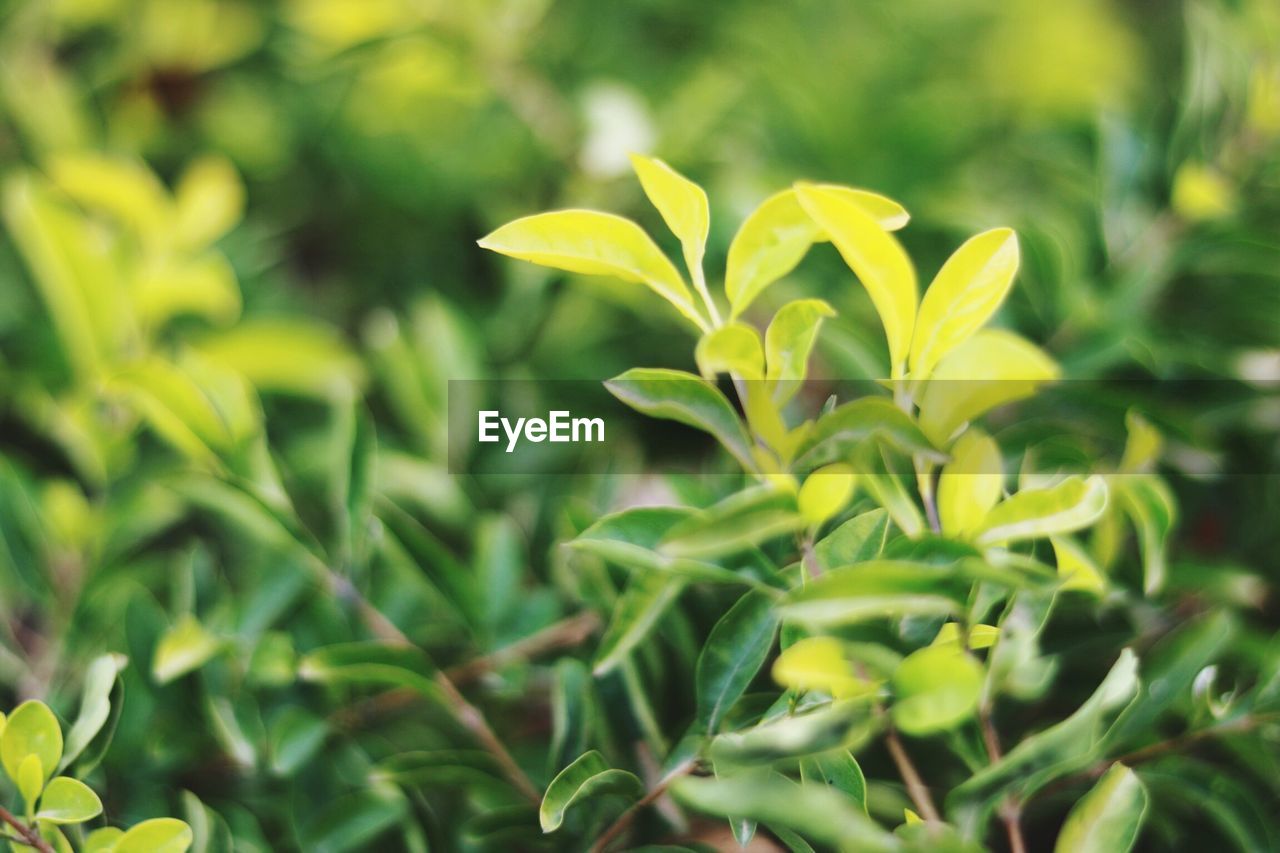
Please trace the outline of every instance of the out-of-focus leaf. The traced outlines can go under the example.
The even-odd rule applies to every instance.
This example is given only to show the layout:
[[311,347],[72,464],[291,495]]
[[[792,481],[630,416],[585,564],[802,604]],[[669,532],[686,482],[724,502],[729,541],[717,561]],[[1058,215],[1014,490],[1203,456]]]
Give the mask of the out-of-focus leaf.
[[782,686],[798,691],[822,691],[838,699],[870,696],[878,685],[855,674],[852,663],[845,655],[840,641],[832,637],[808,637],[795,642],[782,651],[772,666],[772,677]]
[[408,801],[395,787],[378,785],[351,793],[323,806],[316,819],[303,833],[303,848],[318,853],[340,853],[371,848],[375,840],[402,821],[408,809]]
[[1106,591],[1106,580],[1100,569],[1084,549],[1068,536],[1053,536],[1051,540],[1055,555],[1059,576],[1063,581],[1061,589],[1066,590],[1079,590],[1098,595]]
[[138,273],[130,293],[140,321],[148,329],[157,329],[176,316],[188,314],[205,318],[218,323],[231,322],[239,316],[241,309],[241,296],[234,270],[225,258],[217,252],[207,252],[195,258],[166,256],[152,260]]
[[854,748],[865,742],[880,726],[880,720],[872,714],[869,697],[859,699],[841,700],[810,711],[767,721],[751,728],[719,734],[711,743],[710,754],[717,764],[748,765],[774,762],[822,752],[852,744]]
[[976,710],[983,683],[983,670],[976,660],[960,649],[947,646],[930,646],[911,653],[898,667],[893,676],[892,684],[895,700],[890,710],[895,726],[907,734],[920,736],[951,729],[970,718]]
[[481,750],[442,750],[401,752],[382,761],[371,771],[369,778],[394,782],[398,784],[428,787],[447,787],[472,784],[478,781],[488,783],[499,782],[501,771],[491,755]]
[[157,818],[144,821],[131,828],[117,839],[111,853],[185,853],[193,841],[193,834],[190,828],[185,822],[172,818]]
[[644,793],[644,785],[635,775],[623,770],[611,769],[599,752],[592,750],[582,755],[558,774],[551,782],[544,796],[539,813],[540,825],[544,833],[554,832],[560,827],[567,812],[576,804],[594,796],[615,795],[637,798]]
[[552,723],[552,733],[549,757],[552,772],[558,772],[584,751],[594,726],[594,703],[590,670],[580,661],[573,658],[563,658],[555,664],[555,682],[551,695]]
[[1010,228],[996,228],[971,237],[947,260],[927,290],[921,303],[911,347],[910,366],[913,379],[926,379],[940,359],[971,336],[987,322],[1003,300],[1008,291],[1019,264],[1019,249],[1016,235]]
[[601,639],[593,669],[595,676],[607,674],[623,661],[628,653],[644,639],[685,586],[684,579],[653,573],[636,573],[631,579],[616,605],[611,620]]
[[815,545],[814,552],[820,567],[825,570],[871,560],[881,555],[887,540],[889,528],[889,513],[881,507],[857,515],[841,524]]
[[11,780],[18,780],[20,764],[31,755],[38,760],[41,771],[40,782],[52,775],[59,765],[63,750],[63,738],[59,724],[49,707],[39,701],[28,700],[17,707],[9,716],[0,737],[0,762]]
[[773,644],[779,622],[772,597],[759,591],[751,591],[742,596],[719,620],[713,628],[698,658],[696,673],[698,724],[706,732],[715,733],[725,715],[739,699],[759,670]]
[[996,504],[1002,494],[1003,478],[1000,450],[995,441],[978,429],[971,428],[952,446],[952,460],[943,469],[939,477],[937,492],[937,506],[942,530],[950,536],[961,536],[978,527],[987,514]]
[[766,378],[775,383],[773,397],[775,403],[782,405],[793,396],[807,375],[808,361],[824,319],[835,316],[835,310],[825,301],[817,299],[802,299],[787,303],[778,310],[765,333]]
[[152,662],[152,676],[158,684],[166,684],[201,667],[219,653],[223,647],[222,641],[208,631],[195,616],[186,613],[163,635],[156,648]]
[[713,380],[718,373],[734,374],[743,380],[758,381],[764,377],[765,357],[759,333],[752,327],[744,323],[732,322],[709,332],[699,340],[695,353],[695,358],[703,377]]
[[126,657],[116,654],[106,654],[95,658],[86,671],[79,710],[76,720],[66,735],[62,758],[57,769],[61,771],[72,763],[107,724],[112,714],[111,696],[120,672],[128,662]]
[[916,316],[918,296],[915,272],[905,252],[895,239],[864,209],[840,195],[811,184],[797,184],[796,192],[802,206],[829,237],[847,263],[867,290],[882,322],[888,341],[892,378],[900,378],[904,372]]
[[1100,517],[1106,508],[1108,497],[1107,484],[1102,477],[1096,475],[1086,478],[1073,476],[1050,488],[1019,492],[999,504],[986,515],[976,531],[976,542],[986,545],[1031,538],[1037,538],[1073,532],[1090,525]]
[[102,804],[97,795],[86,785],[78,780],[63,775],[54,778],[45,786],[36,815],[37,820],[58,824],[68,824],[79,823],[92,819],[102,812]]
[[[736,318],[767,287],[793,270],[814,243],[829,238],[803,209],[794,189],[787,189],[768,198],[744,221],[731,243],[728,255],[725,288],[732,307],[731,314]],[[902,207],[888,198],[871,192],[833,185],[820,185],[823,190],[858,207],[889,231],[904,227],[909,217]]]
[[708,199],[703,189],[677,172],[664,162],[656,158],[632,155],[631,162],[646,194],[673,233],[681,242],[684,258],[691,275],[699,276],[710,224]]
[[281,711],[274,720],[268,731],[268,746],[271,769],[278,776],[289,777],[313,758],[323,745],[328,733],[328,724],[322,719],[296,706],[289,706]]
[[1143,586],[1145,594],[1152,595],[1162,588],[1166,573],[1166,547],[1177,517],[1177,507],[1172,493],[1164,481],[1153,475],[1127,475],[1113,478],[1112,483],[1119,507],[1129,516],[1137,531],[1143,559]]
[[676,370],[636,368],[628,371],[605,383],[608,390],[621,401],[643,413],[655,417],[674,420],[710,433],[748,470],[754,470],[751,443],[734,408],[717,388],[698,377]]
[[867,784],[862,769],[852,754],[846,750],[836,750],[800,760],[799,766],[802,780],[805,785],[824,784],[848,796],[865,812],[867,807]]
[[862,621],[913,614],[930,615],[946,615],[957,611],[962,594],[955,569],[901,561],[875,560],[852,566],[833,569],[791,593],[783,607],[783,616],[813,627],[853,624]]
[[702,329],[704,322],[692,301],[690,292],[677,270],[644,230],[630,220],[611,214],[587,210],[564,210],[524,217],[504,225],[477,242],[481,247],[512,257],[552,268],[589,275],[606,275],[647,285]]
[[845,463],[835,463],[815,470],[807,476],[797,496],[797,503],[801,516],[810,527],[816,528],[844,509],[853,496],[857,480],[853,467]]
[[769,825],[785,827],[820,842],[844,849],[872,852],[897,850],[899,846],[890,834],[881,828],[843,794],[822,786],[798,784],[776,774],[763,778],[753,775],[717,779],[685,778],[672,783],[671,792],[677,800],[692,809],[724,817],[748,817]]
[[175,190],[176,220],[173,226],[178,239],[183,245],[196,248],[206,246],[225,234],[241,219],[245,197],[244,187],[235,168],[227,158],[217,155],[207,155],[191,162],[179,178]]
[[1007,331],[994,329],[982,329],[948,353],[936,366],[930,379],[925,381],[919,400],[921,430],[935,443],[943,445],[967,422],[997,407],[1029,396],[1041,385],[1058,377],[1060,369],[1046,354],[1029,342]]
[[47,172],[57,186],[85,207],[106,213],[144,237],[153,239],[172,222],[173,206],[168,192],[151,170],[138,160],[81,152],[55,155],[47,165]]
[[704,510],[698,511],[672,525],[662,538],[658,548],[665,554],[678,557],[710,559],[740,551],[766,540],[798,529],[803,523],[797,509],[797,496],[788,490],[766,483],[737,493]]
[[1148,806],[1148,795],[1142,782],[1132,770],[1120,763],[1115,763],[1097,783],[1071,810],[1055,843],[1055,853],[1127,853],[1135,843]]
[[855,451],[870,439],[879,439],[905,452],[921,454],[925,457],[939,462],[945,458],[933,445],[911,418],[888,399],[877,397],[866,397],[840,406],[819,418],[796,451],[796,467],[802,470],[838,461],[852,461],[855,457]]
[[86,836],[83,848],[83,853],[112,853],[118,841],[125,834],[123,829],[115,827],[104,827],[95,830]]
[[247,321],[228,329],[209,333],[197,343],[197,350],[212,362],[240,373],[257,389],[309,397],[349,399],[363,386],[365,378],[363,367],[336,329],[314,321],[278,318]]
[[299,662],[298,673],[303,680],[328,684],[353,684],[411,688],[433,698],[438,697],[438,692],[431,677],[431,667],[422,652],[415,648],[378,642],[352,642],[326,646],[304,655]]

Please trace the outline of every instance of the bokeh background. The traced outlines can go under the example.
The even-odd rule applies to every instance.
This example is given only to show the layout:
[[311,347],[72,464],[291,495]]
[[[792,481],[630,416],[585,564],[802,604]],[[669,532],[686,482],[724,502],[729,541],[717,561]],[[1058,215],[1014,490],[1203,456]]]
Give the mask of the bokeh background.
[[[447,474],[446,381],[450,378],[606,378],[634,365],[689,367],[691,344],[663,305],[634,290],[530,268],[480,251],[474,240],[514,216],[562,206],[599,207],[635,217],[672,248],[629,170],[628,152],[653,152],[707,187],[713,210],[707,269],[719,270],[736,225],[763,198],[800,177],[863,186],[899,199],[914,215],[902,238],[926,281],[963,236],[1003,224],[1020,233],[1023,267],[1000,321],[1044,345],[1075,379],[1136,378],[1148,412],[1170,439],[1166,461],[1183,507],[1172,585],[1271,615],[1280,479],[1280,6],[1270,0],[953,0],[599,3],[588,0],[289,0],[283,1],[11,0],[0,5],[0,146],[4,232],[0,242],[0,696],[42,696],[70,714],[86,662],[106,649],[129,654],[123,715],[99,775],[109,815],[207,814],[217,843],[248,850],[446,849],[525,842],[518,813],[478,768],[419,769],[411,785],[380,761],[411,751],[459,749],[466,733],[431,703],[372,702],[342,679],[297,666],[305,651],[368,636],[345,594],[351,584],[443,665],[459,665],[612,599],[611,581],[569,576],[552,544],[643,481],[587,477],[475,481]],[[515,663],[469,687],[540,782],[572,752],[551,693],[568,678],[557,667]],[[824,331],[818,370],[832,377],[883,376],[884,347],[868,301],[826,250],[773,290],[761,313],[797,293],[827,297],[843,314]],[[648,688],[658,717],[686,702],[676,679]],[[618,730],[645,726],[638,710]]]

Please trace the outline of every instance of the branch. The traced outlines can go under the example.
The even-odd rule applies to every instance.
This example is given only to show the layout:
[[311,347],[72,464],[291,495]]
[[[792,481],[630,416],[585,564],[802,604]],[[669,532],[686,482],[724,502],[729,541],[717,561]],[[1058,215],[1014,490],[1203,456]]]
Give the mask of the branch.
[[[1005,827],[1009,842],[1011,853],[1025,853],[1026,845],[1020,824],[1021,812],[1021,804],[1011,795],[1003,801],[999,808],[999,815]],[[991,763],[995,764],[1001,760],[1002,752],[998,735],[991,718],[990,709],[984,706],[978,710],[984,743]]]
[[10,838],[9,840],[31,847],[44,853],[56,853],[53,847],[41,837],[37,829],[22,822],[4,807],[0,806],[0,821],[12,827],[19,834],[20,838]]
[[888,749],[903,779],[909,795],[921,816],[927,821],[941,821],[941,817],[926,786],[905,750],[895,729],[890,725],[886,730],[886,741]]
[[607,847],[632,824],[640,812],[660,799],[666,792],[672,782],[690,773],[696,764],[696,759],[688,759],[664,777],[643,797],[625,811],[599,836],[590,849],[590,853],[604,853]]

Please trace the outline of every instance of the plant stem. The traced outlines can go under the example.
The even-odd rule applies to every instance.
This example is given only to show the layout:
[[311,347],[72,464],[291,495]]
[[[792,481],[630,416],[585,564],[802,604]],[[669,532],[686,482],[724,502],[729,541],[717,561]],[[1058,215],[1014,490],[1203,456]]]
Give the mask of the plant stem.
[[[1011,853],[1025,853],[1026,845],[1020,824],[1021,806],[1016,799],[1010,796],[1003,801],[999,808],[999,814],[1005,827],[1009,842]],[[994,727],[989,708],[984,705],[979,711],[980,722],[984,743],[990,760],[993,764],[1001,760],[1002,754],[998,733]]]
[[698,265],[692,265],[691,272],[694,286],[702,299],[708,310],[713,329],[722,326],[722,319],[716,306],[709,292],[702,267]]
[[941,525],[937,506],[932,469],[931,463],[926,462],[917,456],[913,461],[916,470],[918,487],[925,510],[927,519],[932,531],[937,534],[941,534]]
[[920,815],[927,821],[940,821],[941,817],[926,786],[905,750],[895,729],[890,725],[886,730],[886,741],[888,749],[906,786],[907,792]]
[[628,828],[633,823],[639,812],[661,798],[673,781],[688,774],[695,767],[696,759],[689,759],[676,767],[662,779],[642,798],[625,811],[599,836],[590,849],[591,853],[603,853],[609,844]]
[[12,840],[31,847],[44,853],[55,853],[54,848],[40,836],[39,832],[33,827],[25,824],[5,808],[0,805],[0,821],[11,826],[21,837]]

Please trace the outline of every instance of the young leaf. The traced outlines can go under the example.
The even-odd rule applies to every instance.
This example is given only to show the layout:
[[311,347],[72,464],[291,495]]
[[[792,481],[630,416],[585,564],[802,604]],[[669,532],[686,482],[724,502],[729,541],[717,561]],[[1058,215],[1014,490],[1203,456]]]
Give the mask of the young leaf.
[[233,164],[225,156],[207,155],[194,160],[184,170],[175,187],[175,232],[182,245],[195,248],[206,246],[225,234],[240,220],[244,209],[245,189]]
[[854,756],[848,750],[836,750],[800,760],[799,767],[802,781],[805,785],[824,784],[848,796],[866,812],[867,788],[865,776]]
[[577,803],[593,796],[618,795],[636,798],[644,794],[644,785],[635,775],[623,770],[611,769],[598,751],[592,750],[582,755],[558,774],[549,785],[539,810],[539,820],[543,833],[553,832],[560,827],[568,810]]
[[825,301],[817,299],[803,299],[790,302],[780,308],[766,330],[765,341],[766,378],[775,384],[773,398],[780,406],[791,398],[807,375],[807,364],[823,320],[837,313]]
[[766,764],[818,753],[845,746],[852,748],[860,745],[879,728],[879,719],[872,714],[869,693],[861,698],[826,703],[817,709],[770,719],[753,727],[716,736],[710,747],[710,754],[717,766]]
[[153,238],[173,221],[172,201],[167,190],[151,170],[139,160],[91,153],[63,153],[51,157],[46,170],[57,186],[85,207],[105,212],[143,237]]
[[999,406],[1029,396],[1040,384],[1058,378],[1059,368],[1046,354],[1029,342],[1005,330],[986,329],[977,332],[943,358],[925,383],[919,399],[920,427],[930,440],[941,446],[945,445],[965,423]]
[[50,709],[42,702],[30,700],[21,704],[10,714],[0,737],[0,762],[11,780],[18,781],[20,764],[29,756],[37,757],[41,770],[41,783],[58,768],[63,749],[63,740],[59,723]]
[[411,688],[430,698],[438,698],[438,691],[430,675],[431,669],[430,663],[421,651],[413,647],[369,641],[341,643],[322,647],[303,656],[298,664],[298,676],[305,681],[327,684],[362,684]]
[[1128,515],[1137,531],[1143,559],[1144,577],[1144,592],[1149,595],[1159,591],[1163,585],[1166,572],[1165,548],[1177,518],[1177,509],[1175,499],[1164,481],[1153,475],[1131,475],[1114,478],[1119,507]]
[[92,819],[102,812],[102,804],[98,796],[86,785],[78,780],[64,776],[59,776],[52,779],[44,789],[36,816],[37,820],[58,824],[80,823]]
[[1055,844],[1055,853],[1127,853],[1135,843],[1147,809],[1148,797],[1143,783],[1131,769],[1117,762],[1113,764],[1092,789],[1071,809]]
[[705,323],[692,301],[690,292],[677,270],[640,226],[624,217],[588,210],[564,210],[524,217],[504,225],[477,242],[481,247],[512,257],[552,268],[589,275],[606,275],[646,285],[665,299],[700,328],[705,328]]
[[[804,470],[839,461],[848,462],[854,460],[856,451],[872,438],[880,439],[905,452],[922,454],[929,458],[940,461],[943,457],[910,417],[888,399],[880,397],[866,397],[842,405],[820,417],[796,450],[796,468]],[[876,473],[860,468],[857,473]]]
[[124,835],[124,830],[116,827],[104,827],[89,833],[85,840],[81,853],[113,853],[118,842]]
[[675,236],[681,241],[684,258],[691,275],[699,276],[709,228],[709,205],[705,191],[699,186],[678,173],[662,160],[632,154],[631,162],[646,194]]
[[814,546],[815,554],[821,567],[825,570],[873,559],[881,555],[888,537],[889,526],[889,513],[881,507],[860,514],[844,522]]
[[557,773],[584,751],[595,725],[594,719],[595,709],[591,673],[582,662],[574,658],[564,657],[555,663],[555,684],[551,694],[552,734],[549,755],[550,770]]
[[911,347],[910,365],[913,379],[925,379],[944,355],[966,340],[985,324],[1006,296],[1019,264],[1019,252],[1016,234],[1010,228],[997,228],[970,238],[947,260],[926,292],[921,304]]
[[155,818],[138,824],[123,834],[115,844],[112,853],[185,853],[192,843],[193,835],[191,829],[185,822],[172,818]]
[[91,663],[85,677],[78,717],[66,736],[63,754],[58,770],[64,770],[78,757],[108,722],[112,711],[110,698],[119,674],[127,663],[127,658],[117,654],[106,654],[98,657]]
[[995,441],[978,429],[972,428],[965,432],[952,448],[952,460],[943,469],[939,479],[937,492],[938,512],[943,532],[952,536],[964,536],[979,525],[1000,498],[1003,486],[1002,462],[999,448]]
[[218,654],[223,647],[223,642],[207,631],[195,616],[185,613],[161,638],[156,648],[152,664],[152,675],[156,683],[163,685],[199,668]]
[[1104,575],[1085,550],[1072,539],[1065,536],[1053,536],[1051,540],[1055,555],[1059,576],[1063,582],[1060,589],[1085,591],[1098,596],[1106,591],[1106,583]]
[[779,624],[772,597],[760,591],[751,591],[742,596],[715,624],[698,658],[696,670],[697,702],[697,716],[699,727],[709,733],[715,733],[722,719],[742,695],[763,664],[773,643]]
[[814,185],[797,184],[796,192],[804,209],[825,232],[867,290],[880,318],[888,340],[892,379],[903,375],[911,341],[918,301],[915,272],[908,257],[896,240],[860,207],[837,194]]
[[[794,189],[787,189],[768,198],[745,220],[731,243],[728,254],[725,285],[733,317],[740,315],[763,290],[795,268],[813,243],[829,239],[802,207]],[[903,227],[909,218],[906,211],[895,202],[881,195],[851,188],[824,184],[821,188],[857,207],[876,220],[884,230],[891,231]]]
[[670,605],[684,588],[685,582],[682,578],[645,573],[633,575],[616,606],[611,620],[601,639],[593,671],[596,676],[605,675],[614,669],[638,643],[642,641]]
[[784,687],[798,691],[820,691],[838,699],[869,695],[876,685],[856,675],[852,665],[845,655],[840,642],[833,637],[809,637],[797,641],[783,650],[774,663],[771,674],[774,680]]
[[1108,496],[1107,484],[1102,477],[1095,475],[1086,479],[1073,475],[1052,488],[1019,492],[992,509],[976,529],[976,541],[982,545],[1068,533],[1087,527],[1099,518],[1106,508]]
[[213,363],[243,375],[256,389],[322,399],[350,399],[365,383],[365,368],[352,352],[337,329],[315,321],[295,319],[257,319],[206,335],[197,344],[196,349]]
[[816,528],[841,511],[852,498],[856,485],[857,477],[852,467],[845,463],[835,463],[815,470],[806,478],[797,496],[797,502],[801,516],[810,527]]
[[720,373],[736,374],[740,378],[751,381],[763,379],[765,359],[759,334],[754,328],[743,323],[731,322],[708,333],[699,340],[695,353],[695,359],[703,376],[710,380]]
[[983,669],[975,659],[956,647],[942,645],[924,647],[905,658],[893,675],[892,684],[895,700],[890,711],[895,725],[906,734],[921,736],[951,729],[970,718],[976,710],[983,683]]
[[797,509],[797,496],[788,489],[778,487],[771,483],[765,483],[736,493],[706,509],[694,513],[673,525],[663,537],[659,547],[663,554],[678,557],[710,559],[738,552],[767,540],[800,528],[803,523]]
[[628,371],[604,384],[615,397],[639,411],[650,416],[674,420],[710,433],[748,470],[755,470],[751,449],[751,443],[734,408],[717,388],[696,376],[677,370],[636,368]]
[[828,571],[803,587],[792,591],[783,607],[783,616],[813,627],[848,625],[867,620],[912,614],[945,615],[955,612],[963,592],[954,568],[892,560],[875,560]]
[[45,773],[39,756],[34,753],[28,753],[20,762],[17,773],[14,779],[16,787],[23,800],[28,813],[32,812],[44,786]]

